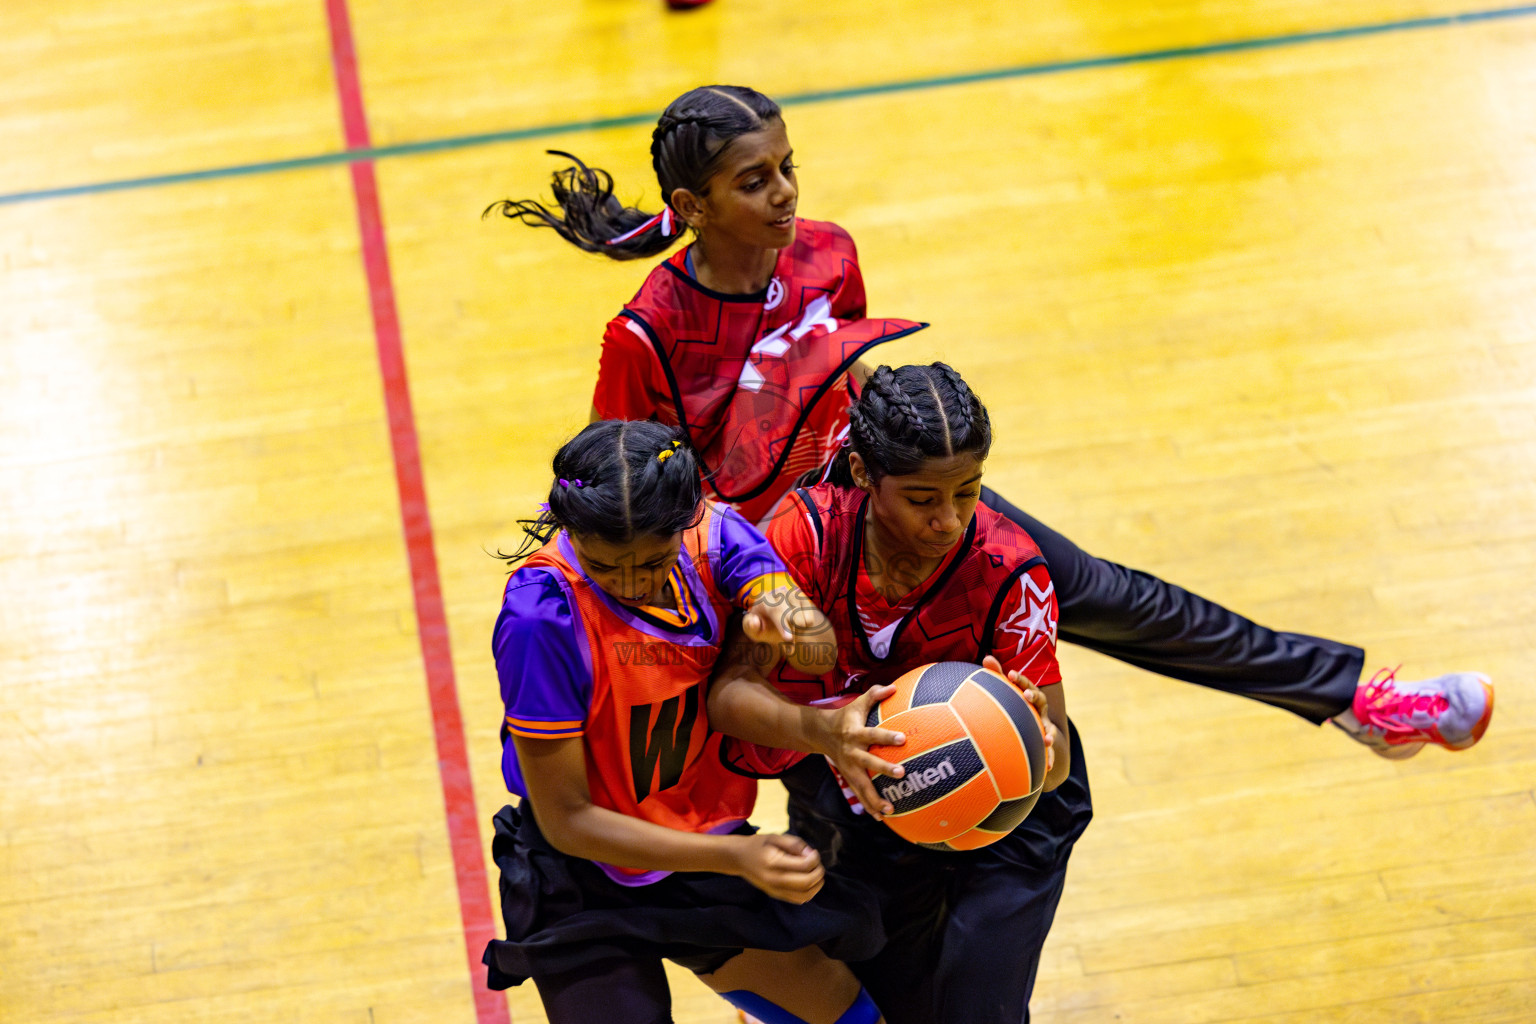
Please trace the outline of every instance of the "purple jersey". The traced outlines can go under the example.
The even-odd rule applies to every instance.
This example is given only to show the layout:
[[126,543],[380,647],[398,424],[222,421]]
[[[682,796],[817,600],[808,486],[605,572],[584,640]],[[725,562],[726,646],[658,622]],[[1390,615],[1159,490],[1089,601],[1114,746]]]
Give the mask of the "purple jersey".
[[[514,572],[505,589],[502,608],[493,632],[493,649],[505,708],[502,768],[508,789],[522,798],[528,794],[509,734],[535,738],[570,738],[585,735],[593,691],[592,660],[559,575],[549,567],[524,567]],[[709,554],[715,585],[732,606],[744,609],[760,591],[779,585],[793,585],[786,568],[764,536],[731,509],[714,505],[716,529]],[[723,625],[704,612],[712,604],[707,595],[692,592],[700,585],[700,574],[689,570],[695,555],[685,543],[670,579],[681,609],[633,609],[609,602],[644,633],[664,643],[717,642]],[[657,653],[650,649],[635,664],[643,665]],[[580,569],[573,554],[567,561]]]

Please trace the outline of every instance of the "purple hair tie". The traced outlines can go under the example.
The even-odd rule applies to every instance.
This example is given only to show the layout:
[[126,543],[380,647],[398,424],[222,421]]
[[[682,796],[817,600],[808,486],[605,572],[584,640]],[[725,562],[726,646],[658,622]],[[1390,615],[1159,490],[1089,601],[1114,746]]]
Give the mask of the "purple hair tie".
[[561,487],[566,488],[573,486],[579,488],[583,486],[583,482],[579,479],[568,481],[564,478],[557,480]]

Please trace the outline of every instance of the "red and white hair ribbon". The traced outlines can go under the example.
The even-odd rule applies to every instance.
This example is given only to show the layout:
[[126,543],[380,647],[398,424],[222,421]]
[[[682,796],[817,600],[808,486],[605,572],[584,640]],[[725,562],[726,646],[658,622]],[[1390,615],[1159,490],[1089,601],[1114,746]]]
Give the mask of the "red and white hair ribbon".
[[670,207],[664,207],[663,211],[647,220],[638,226],[623,234],[606,241],[607,246],[621,243],[650,230],[659,223],[662,233],[669,238],[675,233],[673,230],[674,220],[672,211]]

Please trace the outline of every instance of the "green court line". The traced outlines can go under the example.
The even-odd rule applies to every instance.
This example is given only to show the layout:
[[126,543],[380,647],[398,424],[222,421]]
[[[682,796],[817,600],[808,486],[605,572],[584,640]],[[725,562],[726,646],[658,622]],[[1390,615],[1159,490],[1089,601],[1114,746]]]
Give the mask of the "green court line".
[[[806,105],[1099,68],[1123,66],[1308,44],[1319,42],[1536,16],[1536,4],[1526,5],[1157,50],[1024,65],[989,70],[809,92],[776,97],[782,106]],[[614,128],[654,124],[659,112],[646,112],[612,117],[552,123],[519,129],[425,140],[416,142],[339,151],[302,157],[5,194],[0,194],[0,206],[82,195],[159,187],[215,179],[266,174],[365,161],[372,161]]]

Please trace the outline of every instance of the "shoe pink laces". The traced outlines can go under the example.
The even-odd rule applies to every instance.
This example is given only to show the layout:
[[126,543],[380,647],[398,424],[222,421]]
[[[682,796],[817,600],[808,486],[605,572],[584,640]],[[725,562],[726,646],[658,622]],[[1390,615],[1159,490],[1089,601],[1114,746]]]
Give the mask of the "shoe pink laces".
[[1410,734],[1421,731],[1412,724],[1412,716],[1417,713],[1426,714],[1433,720],[1450,705],[1443,693],[1404,694],[1393,685],[1400,665],[1394,668],[1378,670],[1364,686],[1354,709],[1356,717],[1364,725],[1380,729],[1386,734]]

